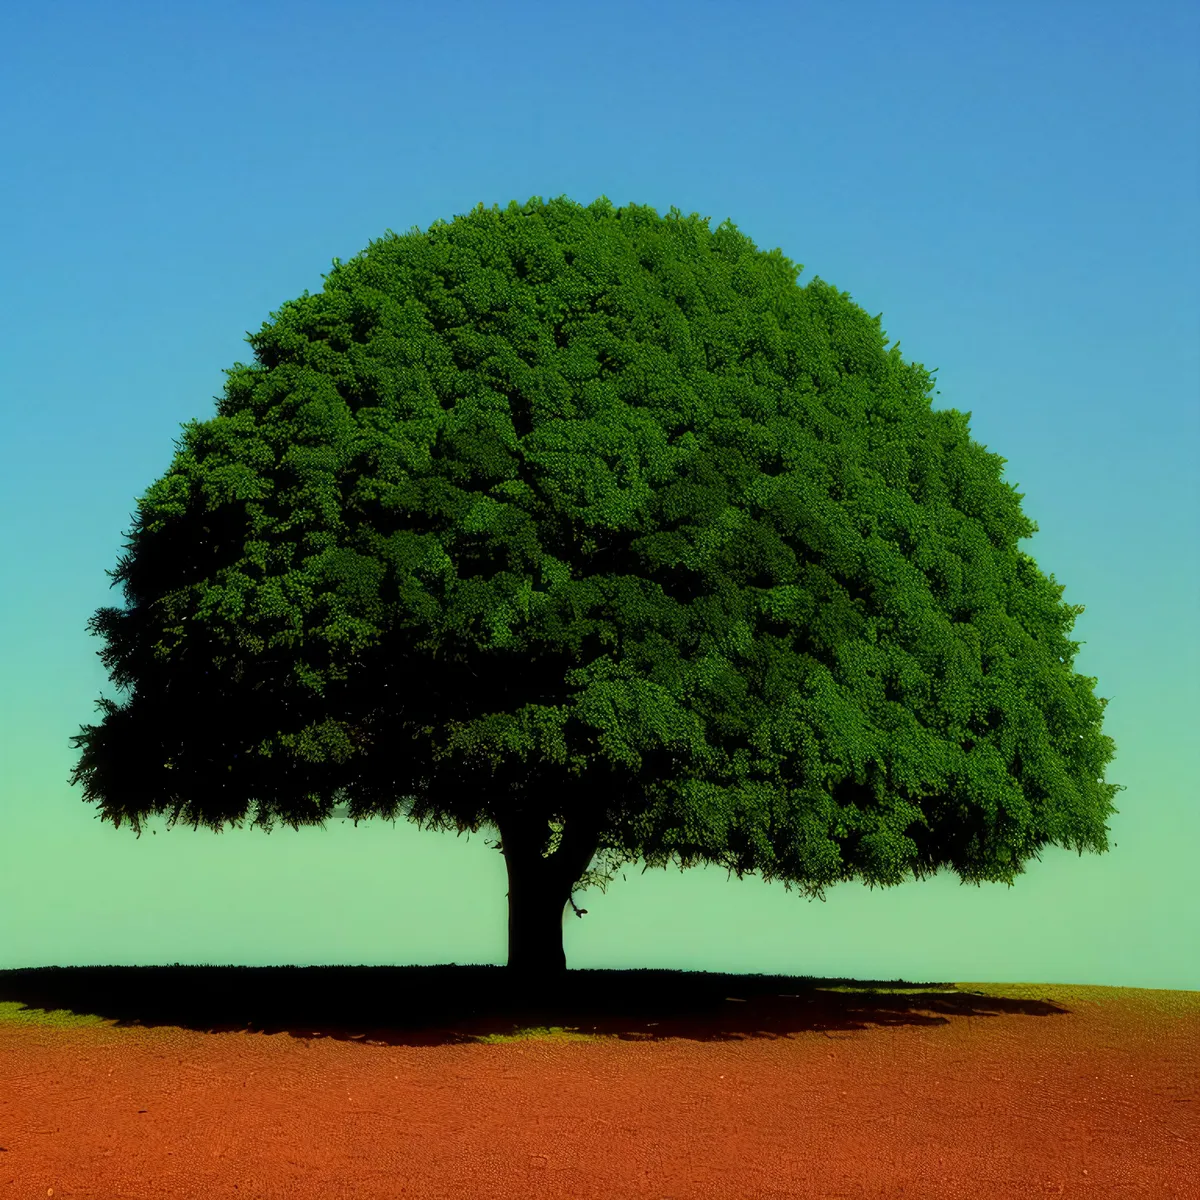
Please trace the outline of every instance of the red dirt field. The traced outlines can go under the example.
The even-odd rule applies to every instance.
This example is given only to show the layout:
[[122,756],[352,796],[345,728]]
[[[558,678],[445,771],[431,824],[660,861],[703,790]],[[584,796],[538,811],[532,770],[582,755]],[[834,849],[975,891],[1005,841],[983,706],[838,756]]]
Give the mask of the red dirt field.
[[742,991],[700,1013],[597,1017],[577,1025],[588,1041],[563,1034],[481,1042],[503,1022],[466,1018],[440,1029],[228,1028],[210,1032],[167,1024],[121,1025],[97,1018],[80,1023],[12,1003],[0,1007],[0,1197],[24,1200],[396,1200],[616,1200],[906,1198],[918,1200],[1004,1200],[1009,1197],[1200,1198],[1200,993],[1054,985],[959,984],[905,993],[821,989],[790,996]]

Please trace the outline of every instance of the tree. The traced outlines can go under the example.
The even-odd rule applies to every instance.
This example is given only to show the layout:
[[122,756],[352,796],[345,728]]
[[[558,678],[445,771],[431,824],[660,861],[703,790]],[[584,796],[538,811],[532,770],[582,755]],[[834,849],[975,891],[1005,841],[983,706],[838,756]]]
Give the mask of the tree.
[[71,740],[83,752],[71,779],[115,826],[161,812],[219,832],[227,822],[321,824],[340,802],[353,818],[402,814],[425,828],[498,829],[509,880],[509,969],[525,979],[563,972],[562,922],[576,886],[608,883],[619,864],[713,863],[798,885],[811,899],[839,880],[891,886],[949,865],[964,882],[1011,881],[1046,843],[1104,852],[1114,792],[1102,775],[1114,752],[1090,678],[1073,673],[1075,607],[1016,544],[1036,532],[995,456],[969,438],[967,413],[931,410],[932,375],[887,346],[878,321],[818,278],[797,287],[799,269],[778,251],[763,254],[728,221],[714,232],[694,215],[535,198],[380,239],[248,337],[257,364],[233,366],[214,419],[188,422],[170,470],[144,494],[117,572],[128,607],[99,609],[87,626],[107,641],[99,656],[129,699]]

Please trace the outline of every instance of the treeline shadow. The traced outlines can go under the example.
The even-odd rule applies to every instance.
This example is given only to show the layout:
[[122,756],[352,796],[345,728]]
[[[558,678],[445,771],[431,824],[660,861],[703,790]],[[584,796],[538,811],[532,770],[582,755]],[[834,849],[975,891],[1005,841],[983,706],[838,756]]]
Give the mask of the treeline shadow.
[[834,1038],[875,1026],[944,1024],[954,1016],[1051,1015],[1070,1011],[1050,1001],[1008,998],[958,990],[951,984],[663,970],[570,970],[554,985],[522,986],[504,967],[487,965],[250,967],[177,965],[146,967],[104,966],[35,968],[0,971],[0,1003],[19,1004],[18,1015],[67,1014],[99,1017],[121,1027],[170,1026],[205,1032],[287,1033],[300,1038],[349,1038],[392,1045],[430,1045],[469,1042],[522,1029],[555,1027],[628,1040],[680,1037],[707,1040],[783,1036],[817,1029]]

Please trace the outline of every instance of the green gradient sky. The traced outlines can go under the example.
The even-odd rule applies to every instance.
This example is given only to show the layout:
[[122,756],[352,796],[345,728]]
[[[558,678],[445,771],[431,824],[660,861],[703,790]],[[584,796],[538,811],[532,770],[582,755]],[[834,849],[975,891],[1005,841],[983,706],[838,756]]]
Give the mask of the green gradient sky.
[[587,916],[564,918],[569,967],[637,966],[909,979],[1041,981],[1200,989],[1199,515],[1200,363],[1197,10],[1189,3],[685,4],[531,5],[280,4],[253,5],[32,4],[0,17],[0,113],[5,131],[0,308],[0,571],[0,968],[95,963],[502,963],[506,956],[506,875],[491,834],[457,838],[379,821],[275,832],[112,829],[67,781],[78,753],[68,745],[101,694],[117,699],[84,625],[98,606],[122,603],[108,584],[139,496],[169,467],[183,421],[212,416],[229,365],[253,359],[244,334],[380,235],[531,195],[654,205],[732,221],[765,252],[776,247],[874,313],[907,359],[938,370],[935,405],[971,412],[971,436],[1001,456],[1040,532],[1023,545],[1087,612],[1076,621],[1077,672],[1096,677],[1117,751],[1106,778],[1122,784],[1105,857],[1049,848],[1013,886],[962,887],[953,873],[887,890],[843,883],[821,903],[715,868],[624,869],[607,891],[578,894]]

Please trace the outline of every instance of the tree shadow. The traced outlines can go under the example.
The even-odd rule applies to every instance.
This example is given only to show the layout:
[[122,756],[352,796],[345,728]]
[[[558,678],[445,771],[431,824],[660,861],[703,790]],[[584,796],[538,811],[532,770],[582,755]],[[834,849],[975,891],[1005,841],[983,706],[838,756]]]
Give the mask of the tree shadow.
[[53,967],[0,971],[0,999],[17,1019],[43,1024],[72,1024],[75,1018],[98,1018],[120,1028],[168,1026],[203,1032],[285,1033],[304,1039],[328,1037],[391,1045],[443,1045],[508,1037],[521,1030],[557,1028],[581,1035],[631,1040],[686,1038],[704,1041],[783,1036],[817,1030],[836,1038],[873,1026],[944,1025],[954,1016],[1059,1015],[1072,1011],[1051,1001],[988,995],[947,984],[657,970],[570,970],[555,985],[539,985],[535,994],[512,979],[504,966],[450,964],[435,966],[369,967],[332,966],[292,967],[173,966],[145,967]]

